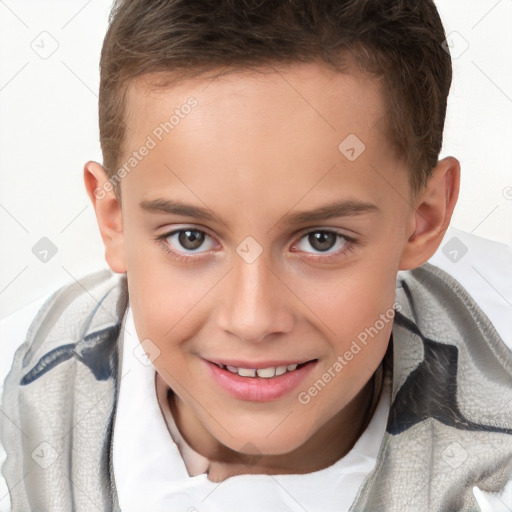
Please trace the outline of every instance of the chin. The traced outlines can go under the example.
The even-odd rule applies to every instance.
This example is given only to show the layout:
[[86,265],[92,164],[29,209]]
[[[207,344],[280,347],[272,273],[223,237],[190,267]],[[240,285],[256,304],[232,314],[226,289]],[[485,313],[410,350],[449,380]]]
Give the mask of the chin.
[[[299,436],[290,435],[290,432],[284,431],[278,434],[275,426],[266,430],[260,428],[252,435],[246,430],[240,432],[240,436],[234,431],[233,436],[223,440],[218,440],[234,451],[247,455],[258,456],[277,456],[286,454],[291,452],[303,445],[308,439],[303,430]],[[269,436],[268,433],[274,430]],[[280,423],[276,421],[276,426]]]

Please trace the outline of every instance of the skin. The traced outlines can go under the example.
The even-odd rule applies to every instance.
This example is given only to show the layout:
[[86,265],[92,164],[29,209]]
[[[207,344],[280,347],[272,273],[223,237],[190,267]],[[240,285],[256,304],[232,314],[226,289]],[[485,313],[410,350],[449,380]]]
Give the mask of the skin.
[[[211,460],[208,477],[215,482],[243,473],[304,473],[326,468],[348,452],[366,427],[372,390],[371,378],[386,352],[393,322],[389,323],[305,406],[298,401],[297,393],[308,389],[346,352],[357,335],[394,307],[396,272],[420,266],[435,253],[449,224],[458,193],[460,165],[452,156],[439,161],[426,188],[414,194],[410,187],[407,168],[396,155],[384,132],[384,104],[378,82],[359,73],[340,74],[319,63],[300,63],[259,73],[238,70],[214,79],[201,76],[163,88],[153,88],[150,74],[131,83],[128,92],[126,160],[175,109],[194,96],[198,103],[121,182],[121,205],[113,192],[97,194],[98,187],[105,187],[108,177],[100,164],[90,161],[84,167],[85,185],[95,209],[110,268],[119,273],[127,272],[130,301],[138,338],[151,340],[161,352],[153,362],[159,376],[176,392],[170,402],[178,427],[191,446]],[[274,401],[258,402],[234,398],[217,386],[205,369],[204,359],[318,361],[300,388]],[[290,224],[283,219],[286,214],[315,209],[338,199],[371,203],[376,209],[327,219]],[[174,200],[211,209],[224,223],[169,213],[144,211],[141,201]],[[197,229],[209,235],[197,250],[181,246],[177,236],[154,240],[179,228]],[[355,134],[367,147],[355,161],[349,161],[337,147],[350,134]],[[250,264],[235,251],[248,235],[256,240],[263,252]],[[338,235],[327,249],[311,244],[307,232],[337,231]],[[165,250],[166,246],[186,259],[180,260]]]

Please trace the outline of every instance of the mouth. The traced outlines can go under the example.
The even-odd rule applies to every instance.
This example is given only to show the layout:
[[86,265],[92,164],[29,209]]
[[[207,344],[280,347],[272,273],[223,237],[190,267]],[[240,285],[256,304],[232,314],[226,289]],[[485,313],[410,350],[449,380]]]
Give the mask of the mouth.
[[254,363],[239,361],[213,361],[203,360],[207,366],[214,382],[224,391],[236,398],[242,400],[259,402],[277,400],[288,394],[299,386],[316,365],[318,358],[299,362],[273,361]]

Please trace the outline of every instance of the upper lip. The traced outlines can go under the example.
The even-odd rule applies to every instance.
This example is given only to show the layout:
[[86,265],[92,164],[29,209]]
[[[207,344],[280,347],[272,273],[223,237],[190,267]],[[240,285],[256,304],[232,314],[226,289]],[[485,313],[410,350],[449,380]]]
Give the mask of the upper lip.
[[226,366],[230,366],[238,368],[251,369],[263,369],[273,367],[284,366],[288,366],[294,364],[301,364],[315,360],[312,358],[305,358],[300,360],[295,359],[293,360],[277,360],[257,361],[259,362],[251,361],[244,361],[236,359],[206,359],[210,362],[216,364],[220,364]]

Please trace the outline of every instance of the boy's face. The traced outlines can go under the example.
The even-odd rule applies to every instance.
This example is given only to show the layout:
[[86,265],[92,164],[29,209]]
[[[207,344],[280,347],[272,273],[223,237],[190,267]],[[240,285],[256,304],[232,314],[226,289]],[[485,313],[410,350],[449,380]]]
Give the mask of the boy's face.
[[[107,259],[116,272],[127,271],[130,301],[138,336],[142,340],[159,374],[177,394],[181,420],[233,450],[267,454],[283,454],[299,448],[330,421],[348,429],[365,410],[347,406],[366,385],[384,356],[391,332],[397,270],[408,267],[405,248],[417,225],[417,216],[406,169],[393,153],[384,133],[384,105],[377,83],[363,76],[335,73],[319,64],[300,64],[262,74],[236,72],[213,80],[191,79],[167,89],[148,89],[146,79],[135,82],[129,88],[125,161],[138,152],[121,184],[122,215],[117,244],[107,248]],[[308,363],[301,368],[272,378],[239,376],[214,363],[253,369]],[[195,210],[208,211],[211,218],[196,216]],[[336,204],[329,215],[322,215],[322,209]]]

